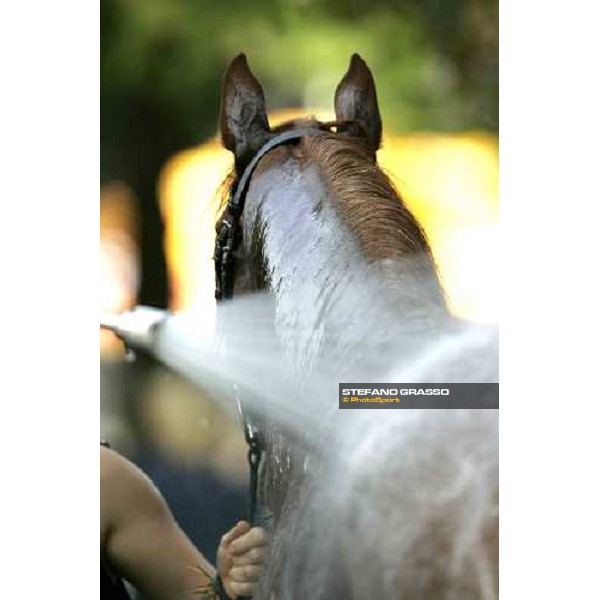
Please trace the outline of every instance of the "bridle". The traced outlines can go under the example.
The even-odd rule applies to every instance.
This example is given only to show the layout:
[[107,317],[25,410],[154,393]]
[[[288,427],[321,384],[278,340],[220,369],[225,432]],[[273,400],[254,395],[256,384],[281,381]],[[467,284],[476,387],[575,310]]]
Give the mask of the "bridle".
[[[332,129],[336,127],[336,133],[341,133],[347,125],[354,122],[321,123],[316,127],[287,131],[276,135],[267,141],[258,151],[244,170],[238,183],[232,191],[222,217],[220,227],[217,234],[214,253],[215,271],[215,297],[218,302],[233,298],[235,267],[235,259],[234,254],[238,247],[241,239],[240,222],[252,176],[260,160],[269,152],[275,148],[296,142],[304,137],[327,133],[332,133]],[[252,525],[259,524],[265,526],[271,524],[272,516],[267,509],[258,502],[258,481],[262,454],[265,448],[263,437],[244,408],[236,384],[233,389],[248,448],[247,455],[250,471],[248,521]],[[250,600],[247,596],[239,600]]]
[[[248,192],[252,176],[260,160],[269,152],[275,148],[296,142],[304,137],[333,132],[334,127],[337,133],[343,133],[345,128],[351,124],[363,127],[354,121],[326,122],[316,126],[279,133],[267,141],[258,151],[244,170],[239,182],[232,191],[225,209],[217,235],[214,253],[215,271],[215,296],[218,302],[233,298],[235,268],[235,254],[241,239],[240,221],[243,213],[246,196]],[[259,469],[264,445],[262,436],[243,407],[237,387],[234,383],[234,392],[248,448],[248,458],[250,469],[250,499],[248,521],[253,525],[257,523],[264,524],[269,521],[269,513],[257,501]]]
[[[277,147],[295,142],[306,136],[321,134],[331,129],[323,128],[306,128],[281,133],[274,136],[261,147],[245,169],[235,189],[231,194],[223,215],[216,239],[214,255],[215,269],[215,296],[218,302],[232,298],[235,272],[234,252],[236,251],[241,239],[240,222],[251,178],[259,162],[267,153]],[[250,470],[250,496],[248,513],[248,521],[254,525],[258,517],[265,520],[265,514],[257,515],[259,507],[257,502],[258,490],[258,475],[264,443],[261,435],[244,409],[237,386],[234,385],[234,393],[248,448],[248,459]]]
[[216,239],[214,255],[215,269],[215,296],[218,301],[232,298],[235,269],[234,253],[237,249],[241,238],[240,229],[240,221],[244,208],[245,200],[250,184],[252,176],[260,160],[274,148],[300,140],[302,137],[324,133],[327,129],[311,128],[283,132],[276,135],[264,144],[255,155],[245,169],[235,189],[231,194],[223,215]]
[[217,235],[214,253],[215,271],[215,296],[218,301],[229,299],[233,297],[233,289],[235,266],[234,253],[237,249],[241,238],[240,221],[252,176],[260,160],[269,152],[279,146],[286,145],[299,140],[303,137],[326,133],[332,133],[332,129],[336,127],[336,133],[340,133],[350,125],[357,126],[363,130],[362,124],[353,121],[332,121],[313,127],[288,131],[275,135],[260,148],[245,169],[237,185],[231,194],[220,223],[220,228]]

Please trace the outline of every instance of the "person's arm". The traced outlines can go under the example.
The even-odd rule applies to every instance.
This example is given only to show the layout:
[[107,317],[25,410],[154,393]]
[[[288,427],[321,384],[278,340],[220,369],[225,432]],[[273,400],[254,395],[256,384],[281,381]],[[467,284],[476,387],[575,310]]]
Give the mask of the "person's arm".
[[[101,551],[110,567],[118,574],[132,583],[151,600],[199,600],[198,589],[209,583],[207,575],[214,576],[215,570],[195,547],[178,526],[163,498],[153,484],[137,467],[115,452],[101,447]],[[249,557],[251,549],[262,548],[267,542],[264,531],[250,528],[246,523],[239,523],[222,540],[218,553],[222,579],[227,592],[232,598],[237,594],[252,594],[261,569],[234,570],[233,560],[223,560],[236,555],[234,541],[241,542],[242,556]]]

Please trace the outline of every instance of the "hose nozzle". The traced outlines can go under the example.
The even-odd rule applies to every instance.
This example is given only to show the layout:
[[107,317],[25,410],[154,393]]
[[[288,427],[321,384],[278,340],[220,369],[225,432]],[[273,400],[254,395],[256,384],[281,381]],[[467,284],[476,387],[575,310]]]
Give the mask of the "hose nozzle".
[[137,306],[133,310],[117,314],[107,313],[102,314],[100,320],[100,327],[111,331],[117,335],[125,344],[128,348],[137,349],[152,350],[154,342],[155,329],[166,319],[168,315],[167,311],[151,307],[141,306]]

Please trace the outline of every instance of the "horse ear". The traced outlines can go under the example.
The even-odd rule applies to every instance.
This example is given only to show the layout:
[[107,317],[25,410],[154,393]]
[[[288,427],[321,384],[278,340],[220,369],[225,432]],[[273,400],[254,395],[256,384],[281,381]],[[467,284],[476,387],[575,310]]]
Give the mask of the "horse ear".
[[[362,127],[368,138],[369,144],[375,152],[380,147],[382,126],[378,105],[374,79],[368,66],[356,52],[351,58],[348,70],[336,88],[335,97],[335,106],[336,120],[341,121],[349,120],[358,122]],[[357,136],[361,135],[360,127],[347,128],[352,134]]]
[[222,143],[226,148],[234,153],[237,170],[243,169],[262,145],[267,141],[270,131],[269,125],[266,113],[264,93],[261,86],[250,70],[245,56],[242,52],[232,60],[223,77],[221,95],[220,118],[220,127]]

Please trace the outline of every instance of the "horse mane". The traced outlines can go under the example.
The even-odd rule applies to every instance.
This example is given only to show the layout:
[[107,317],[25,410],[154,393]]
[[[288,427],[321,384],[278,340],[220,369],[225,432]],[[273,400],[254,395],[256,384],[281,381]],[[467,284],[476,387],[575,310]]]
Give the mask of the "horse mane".
[[[301,139],[300,143],[286,148],[300,163],[312,162],[318,167],[328,188],[335,209],[357,238],[370,262],[386,259],[396,259],[419,255],[435,270],[434,262],[425,232],[409,210],[391,180],[374,159],[372,151],[362,139],[324,131],[322,135],[310,136]],[[324,125],[314,118],[288,121],[272,129],[273,134],[299,127],[318,127]],[[230,188],[236,183],[235,172],[230,172],[218,190],[221,197],[220,207],[224,209]],[[280,158],[280,148],[266,156],[257,170],[274,163],[274,157]]]
[[318,166],[328,187],[334,207],[342,219],[358,239],[368,260],[394,259],[416,254],[431,256],[431,252],[425,233],[405,204],[401,196],[388,176],[377,164],[370,149],[361,139],[324,132],[323,136],[306,136],[294,150],[299,160],[310,160]]

